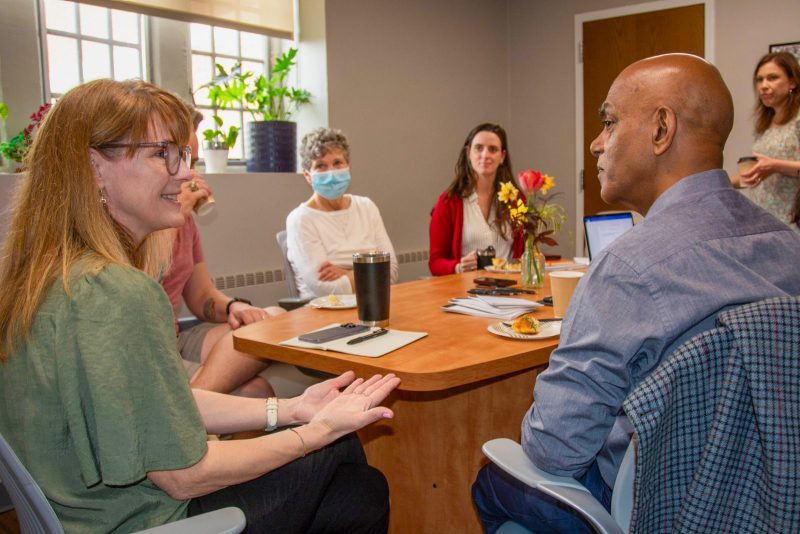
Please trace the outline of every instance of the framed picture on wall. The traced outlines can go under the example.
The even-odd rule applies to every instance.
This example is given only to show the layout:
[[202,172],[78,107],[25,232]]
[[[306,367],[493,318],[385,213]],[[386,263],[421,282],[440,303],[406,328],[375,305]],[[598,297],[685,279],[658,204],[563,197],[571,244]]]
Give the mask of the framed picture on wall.
[[786,43],[774,44],[769,45],[769,51],[770,53],[783,51],[791,53],[800,61],[800,42],[794,42],[790,43]]

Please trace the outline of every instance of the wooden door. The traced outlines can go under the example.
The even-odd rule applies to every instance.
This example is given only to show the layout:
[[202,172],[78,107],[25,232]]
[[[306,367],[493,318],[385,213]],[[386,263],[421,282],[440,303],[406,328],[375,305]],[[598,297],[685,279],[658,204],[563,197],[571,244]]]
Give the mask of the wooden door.
[[584,130],[583,134],[584,168],[584,214],[588,215],[607,210],[628,209],[622,206],[606,204],[600,197],[600,187],[597,177],[596,159],[589,150],[590,143],[600,132],[598,109],[604,100],[613,81],[624,68],[635,61],[650,56],[673,52],[685,52],[704,57],[704,4],[688,6],[592,21],[583,22],[583,74]]

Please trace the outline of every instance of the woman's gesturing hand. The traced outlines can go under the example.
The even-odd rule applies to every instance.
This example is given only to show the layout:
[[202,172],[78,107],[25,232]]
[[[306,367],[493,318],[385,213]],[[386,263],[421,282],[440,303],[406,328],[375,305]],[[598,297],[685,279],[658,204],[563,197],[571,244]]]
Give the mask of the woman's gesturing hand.
[[[394,415],[390,409],[378,405],[400,384],[400,379],[391,373],[385,376],[375,375],[367,380],[356,378],[347,387],[331,400],[312,417],[310,422],[317,422],[325,426],[334,435],[334,439],[353,431],[357,430],[382,418],[389,419]],[[346,377],[346,373],[339,378]]]

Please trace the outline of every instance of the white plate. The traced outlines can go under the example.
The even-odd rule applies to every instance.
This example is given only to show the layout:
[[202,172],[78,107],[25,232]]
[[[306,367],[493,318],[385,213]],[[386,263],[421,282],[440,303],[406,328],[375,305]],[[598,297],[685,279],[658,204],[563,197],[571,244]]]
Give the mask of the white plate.
[[520,269],[507,269],[505,266],[503,267],[486,266],[485,270],[492,273],[497,273],[516,274],[521,272]]
[[535,334],[523,334],[515,331],[512,327],[506,326],[501,321],[488,326],[488,331],[496,335],[513,339],[530,340],[537,340],[550,338],[560,335],[562,321],[550,321],[541,323],[541,329],[539,333]]
[[308,303],[311,307],[323,309],[349,309],[357,307],[355,294],[347,294],[345,295],[335,295],[338,299],[340,303],[332,304],[330,301],[328,296],[319,297],[312,300]]

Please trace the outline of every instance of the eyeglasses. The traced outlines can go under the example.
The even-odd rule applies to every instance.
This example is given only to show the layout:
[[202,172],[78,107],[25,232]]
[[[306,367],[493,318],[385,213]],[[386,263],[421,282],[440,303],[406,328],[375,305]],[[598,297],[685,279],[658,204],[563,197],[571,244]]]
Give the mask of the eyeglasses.
[[135,144],[129,143],[109,143],[98,146],[99,149],[114,148],[127,148],[131,147],[140,148],[151,148],[160,147],[165,151],[160,156],[164,159],[167,170],[170,176],[177,174],[179,170],[181,160],[185,163],[187,168],[191,168],[191,162],[192,150],[190,146],[179,147],[176,143],[169,141],[162,141],[158,142],[148,142]]

